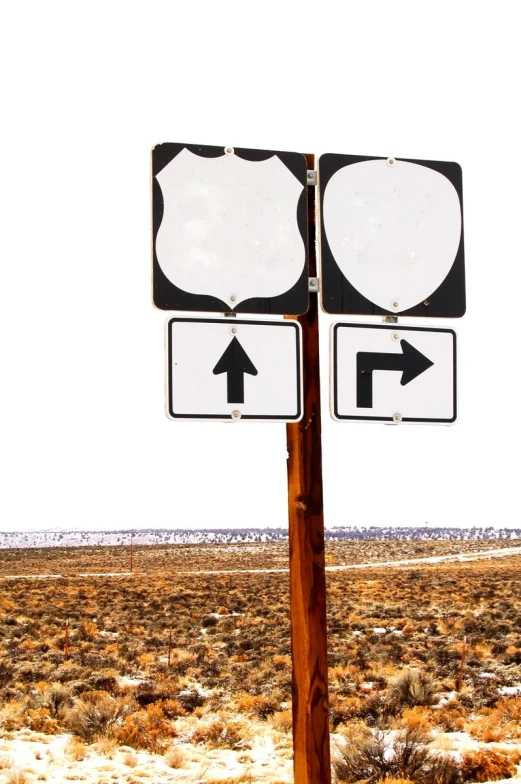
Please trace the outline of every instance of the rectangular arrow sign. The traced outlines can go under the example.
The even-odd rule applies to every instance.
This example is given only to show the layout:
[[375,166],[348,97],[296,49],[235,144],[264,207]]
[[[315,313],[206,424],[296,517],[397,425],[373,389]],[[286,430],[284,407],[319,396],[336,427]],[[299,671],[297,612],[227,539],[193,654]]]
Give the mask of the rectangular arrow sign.
[[209,319],[173,318],[167,322],[167,413],[170,418],[179,419],[230,421],[255,420],[287,422],[298,421],[302,415],[302,351],[301,328],[297,321],[262,321],[231,318]]
[[336,323],[331,328],[332,375],[331,382],[331,415],[336,421],[348,420],[376,422],[449,424],[454,422],[457,414],[456,395],[456,334],[451,329],[428,329],[397,326]]

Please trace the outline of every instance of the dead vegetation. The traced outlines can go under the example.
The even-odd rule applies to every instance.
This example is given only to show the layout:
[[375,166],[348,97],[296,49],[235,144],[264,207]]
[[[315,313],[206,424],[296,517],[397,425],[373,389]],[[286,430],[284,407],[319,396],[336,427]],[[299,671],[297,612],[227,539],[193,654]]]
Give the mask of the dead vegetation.
[[[161,567],[155,547],[147,562],[158,567],[145,576],[97,577],[65,576],[59,579],[2,579],[0,588],[0,726],[6,733],[25,728],[48,734],[69,731],[76,737],[69,754],[80,761],[88,744],[105,743],[164,754],[171,768],[183,767],[187,754],[178,744],[246,751],[252,746],[255,723],[264,722],[287,750],[291,747],[291,655],[287,574],[222,574],[230,561],[230,546],[201,547],[197,561],[195,547],[168,547],[170,561],[183,560],[174,550],[189,550],[191,567],[217,570],[215,575],[195,575]],[[521,738],[521,697],[514,692],[521,681],[521,557],[494,560],[328,572],[328,600],[331,730],[339,740],[336,768],[338,782],[376,781],[445,784],[506,778],[516,771],[516,745]],[[350,560],[404,558],[407,547],[422,558],[446,545],[477,550],[482,542],[426,543],[397,542],[391,554],[388,542],[332,543],[334,561]],[[487,750],[467,752],[455,767],[449,754],[432,750],[432,740],[442,732],[466,731]],[[56,571],[53,551],[38,551],[26,568],[29,573]],[[81,555],[84,572],[112,571],[88,560],[88,547],[80,552],[69,553],[73,569]],[[273,544],[280,554],[269,558],[263,544],[257,563],[279,563],[282,545]],[[22,551],[10,555],[7,572],[23,561]],[[251,552],[235,562],[252,565]],[[242,545],[231,547],[237,555]]]
[[[250,543],[133,545],[131,563],[130,536],[126,536],[120,546],[98,546],[0,549],[0,577],[15,575],[60,575],[67,577],[90,573],[161,573],[168,574],[206,570],[283,569],[288,567],[288,542],[266,542]],[[460,540],[427,540],[421,541],[399,540],[364,540],[357,541],[326,541],[326,549],[328,564],[338,566],[360,563],[374,563],[437,556],[464,554],[516,546],[517,540],[498,539]]]

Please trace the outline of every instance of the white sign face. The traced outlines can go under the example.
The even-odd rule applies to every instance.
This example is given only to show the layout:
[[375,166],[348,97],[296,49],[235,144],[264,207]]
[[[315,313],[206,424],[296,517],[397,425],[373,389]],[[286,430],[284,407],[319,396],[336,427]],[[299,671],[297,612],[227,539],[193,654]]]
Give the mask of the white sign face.
[[332,375],[331,382],[331,414],[336,421],[347,420],[400,423],[453,423],[456,418],[456,335],[452,329],[425,329],[399,326],[348,324],[336,323],[331,328]]
[[301,276],[306,262],[306,250],[297,219],[297,207],[304,186],[276,155],[261,161],[249,161],[234,154],[233,148],[225,148],[231,152],[213,158],[203,157],[184,149],[156,175],[164,200],[164,213],[155,244],[158,263],[167,279],[177,287],[192,294],[213,296],[226,303],[231,310],[249,298],[273,298],[285,293],[295,285]]
[[323,203],[323,223],[329,246],[337,264],[344,276],[363,296],[383,309],[392,312],[403,312],[425,301],[442,283],[452,267],[459,247],[462,230],[461,206],[457,191],[447,177],[427,166],[395,159],[375,159],[355,163],[339,169],[326,184]]
[[275,321],[239,320],[235,318],[207,319],[173,318],[167,322],[167,415],[174,419],[233,421],[247,420],[298,421],[302,416],[302,385],[301,328],[297,321]]

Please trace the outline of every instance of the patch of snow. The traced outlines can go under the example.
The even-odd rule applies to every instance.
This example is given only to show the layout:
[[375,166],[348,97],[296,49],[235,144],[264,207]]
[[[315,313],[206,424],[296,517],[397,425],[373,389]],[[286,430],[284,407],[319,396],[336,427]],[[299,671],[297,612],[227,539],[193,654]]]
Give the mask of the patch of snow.
[[146,678],[135,677],[125,676],[121,676],[118,680],[120,685],[125,686],[138,686],[142,684],[147,682]]
[[78,577],[105,577],[105,576],[109,577],[130,576],[134,576],[135,572],[102,572],[100,573],[79,573]]
[[521,684],[516,684],[518,685],[500,687],[497,691],[503,696],[508,696],[517,695],[521,694]]
[[7,575],[1,578],[6,580],[13,579],[58,579],[62,578],[62,574],[31,574],[27,575]]

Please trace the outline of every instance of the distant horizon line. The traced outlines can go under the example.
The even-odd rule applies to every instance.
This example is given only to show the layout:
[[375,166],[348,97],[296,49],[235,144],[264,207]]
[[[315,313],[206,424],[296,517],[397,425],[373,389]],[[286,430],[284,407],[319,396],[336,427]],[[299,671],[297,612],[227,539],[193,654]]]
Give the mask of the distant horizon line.
[[[96,528],[58,527],[0,530],[0,535],[17,534],[84,533],[110,533],[115,534],[149,532],[174,532],[178,531],[211,532],[254,530],[259,531],[289,531],[288,526],[272,526],[244,525],[229,527],[223,526],[201,527],[183,526],[173,527],[142,527],[120,528]],[[378,523],[370,524],[349,524],[325,526],[325,530],[368,530],[372,529],[421,530],[451,529],[456,530],[499,530],[512,531],[521,530],[521,526],[472,524],[471,525],[435,524],[426,523],[422,524],[394,525]]]

